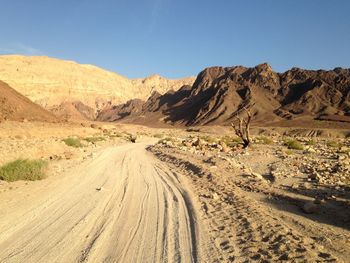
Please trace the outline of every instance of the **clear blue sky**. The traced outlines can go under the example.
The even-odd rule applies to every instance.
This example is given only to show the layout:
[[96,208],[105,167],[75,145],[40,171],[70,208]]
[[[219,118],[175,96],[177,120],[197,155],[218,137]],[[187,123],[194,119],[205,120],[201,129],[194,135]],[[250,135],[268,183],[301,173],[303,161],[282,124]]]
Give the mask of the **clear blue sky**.
[[252,66],[264,62],[269,62],[276,71],[284,71],[294,66],[312,69],[342,67],[350,68],[350,0],[344,0],[228,0],[98,0],[0,0],[0,54],[16,53],[28,55],[44,55],[96,65],[119,73],[128,77],[142,77],[155,73],[171,78],[195,75],[205,67],[217,65],[227,66],[236,65]]

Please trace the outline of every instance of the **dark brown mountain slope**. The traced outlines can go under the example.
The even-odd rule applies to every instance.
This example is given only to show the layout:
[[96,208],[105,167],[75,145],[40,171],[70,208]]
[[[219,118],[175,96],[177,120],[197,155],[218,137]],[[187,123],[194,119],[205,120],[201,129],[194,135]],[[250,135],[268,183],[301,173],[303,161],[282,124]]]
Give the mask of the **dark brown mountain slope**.
[[86,105],[79,101],[70,102],[72,101],[66,101],[57,106],[48,107],[48,110],[53,113],[58,117],[62,119],[73,121],[82,120],[94,120],[96,116],[95,111],[94,109]]
[[16,91],[4,82],[0,81],[0,121],[5,119],[9,120],[24,121],[22,120],[35,121],[39,121],[54,122],[58,121],[57,117],[56,117],[51,113],[47,111],[38,105],[34,103],[27,98]]
[[[141,115],[142,111],[142,106],[145,102],[139,99],[134,99],[128,101],[124,104],[117,105],[109,107],[102,111],[99,115],[104,117],[103,118],[101,117],[101,120],[106,121],[114,121],[121,120],[121,119],[135,115],[137,116]],[[99,117],[96,118],[99,120]]]
[[[262,64],[252,68],[246,68],[241,66],[231,67],[213,67],[203,70],[198,76],[192,87],[186,86],[176,92],[171,91],[163,95],[154,94],[143,104],[137,102],[137,110],[124,106],[115,107],[113,114],[120,116],[116,119],[131,122],[164,121],[170,123],[190,125],[221,124],[228,124],[233,120],[235,115],[240,114],[244,107],[252,107],[255,122],[264,124],[284,120],[301,120],[324,119],[342,121],[350,121],[350,70],[338,68],[328,71],[320,70],[316,71],[294,68],[284,73],[275,73],[268,64]],[[106,109],[98,116],[98,120],[109,120],[105,116],[111,113],[111,109]],[[118,108],[124,109],[123,113],[119,114]],[[135,103],[130,100],[127,105]]]

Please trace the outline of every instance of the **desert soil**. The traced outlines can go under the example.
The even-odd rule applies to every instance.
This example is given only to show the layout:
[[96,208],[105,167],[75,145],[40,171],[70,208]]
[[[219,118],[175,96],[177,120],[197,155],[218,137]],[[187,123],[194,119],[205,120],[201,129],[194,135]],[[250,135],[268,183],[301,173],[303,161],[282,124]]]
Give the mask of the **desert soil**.
[[[85,124],[49,124],[5,122],[0,125],[0,165],[19,157],[48,159],[50,163],[49,177],[40,181],[7,183],[0,180],[0,262],[229,262],[346,262],[350,255],[350,172],[350,139],[335,139],[339,145],[329,147],[329,139],[321,138],[298,138],[305,150],[289,150],[283,144],[282,137],[275,134],[268,143],[261,143],[259,136],[254,136],[253,146],[245,151],[236,145],[228,146],[221,135],[172,129],[154,129],[129,125],[90,126]],[[106,140],[93,143],[87,143],[81,148],[72,148],[63,143],[61,139],[73,136],[81,138],[92,136],[103,136]],[[127,139],[130,133],[138,134],[137,144],[130,143]]]
[[222,142],[214,142],[216,137],[197,133],[187,136],[167,137],[148,149],[174,169],[184,174],[190,181],[201,207],[201,217],[207,226],[217,248],[220,252],[220,261],[225,262],[347,262],[350,255],[350,213],[349,209],[350,201],[350,167],[349,140],[337,138],[338,147],[328,146],[330,138],[298,138],[303,144],[304,150],[289,150],[283,143],[279,135],[268,143],[259,142],[259,137],[255,137],[253,146],[247,149],[242,149],[238,147],[230,148]]

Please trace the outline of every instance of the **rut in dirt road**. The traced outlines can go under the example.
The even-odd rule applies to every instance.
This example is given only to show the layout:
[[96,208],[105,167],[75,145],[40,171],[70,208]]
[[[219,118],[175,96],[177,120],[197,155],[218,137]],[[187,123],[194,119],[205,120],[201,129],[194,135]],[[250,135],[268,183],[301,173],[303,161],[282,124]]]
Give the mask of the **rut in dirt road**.
[[[0,262],[191,262],[215,262],[209,255],[211,249],[204,230],[196,216],[189,197],[182,187],[175,173],[145,150],[146,144],[135,144],[105,149],[92,161],[77,168],[69,175],[46,186],[40,198],[21,200],[22,210],[14,204],[5,206],[0,213]],[[45,185],[45,180],[39,183]]]

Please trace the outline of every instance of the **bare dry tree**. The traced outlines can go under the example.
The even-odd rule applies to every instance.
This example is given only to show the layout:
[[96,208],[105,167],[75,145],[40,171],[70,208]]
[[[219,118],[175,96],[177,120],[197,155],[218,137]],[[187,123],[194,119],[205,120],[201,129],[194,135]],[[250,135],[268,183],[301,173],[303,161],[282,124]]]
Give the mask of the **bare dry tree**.
[[[252,115],[250,111],[250,110],[245,107],[243,109],[247,116],[246,118],[242,117],[239,117],[237,113],[237,116],[236,114],[235,121],[231,123],[231,127],[232,126],[234,130],[236,135],[242,139],[243,143],[243,148],[247,148],[250,144],[251,143],[250,134],[250,124],[252,119]],[[235,124],[235,123],[238,119],[238,124]]]

